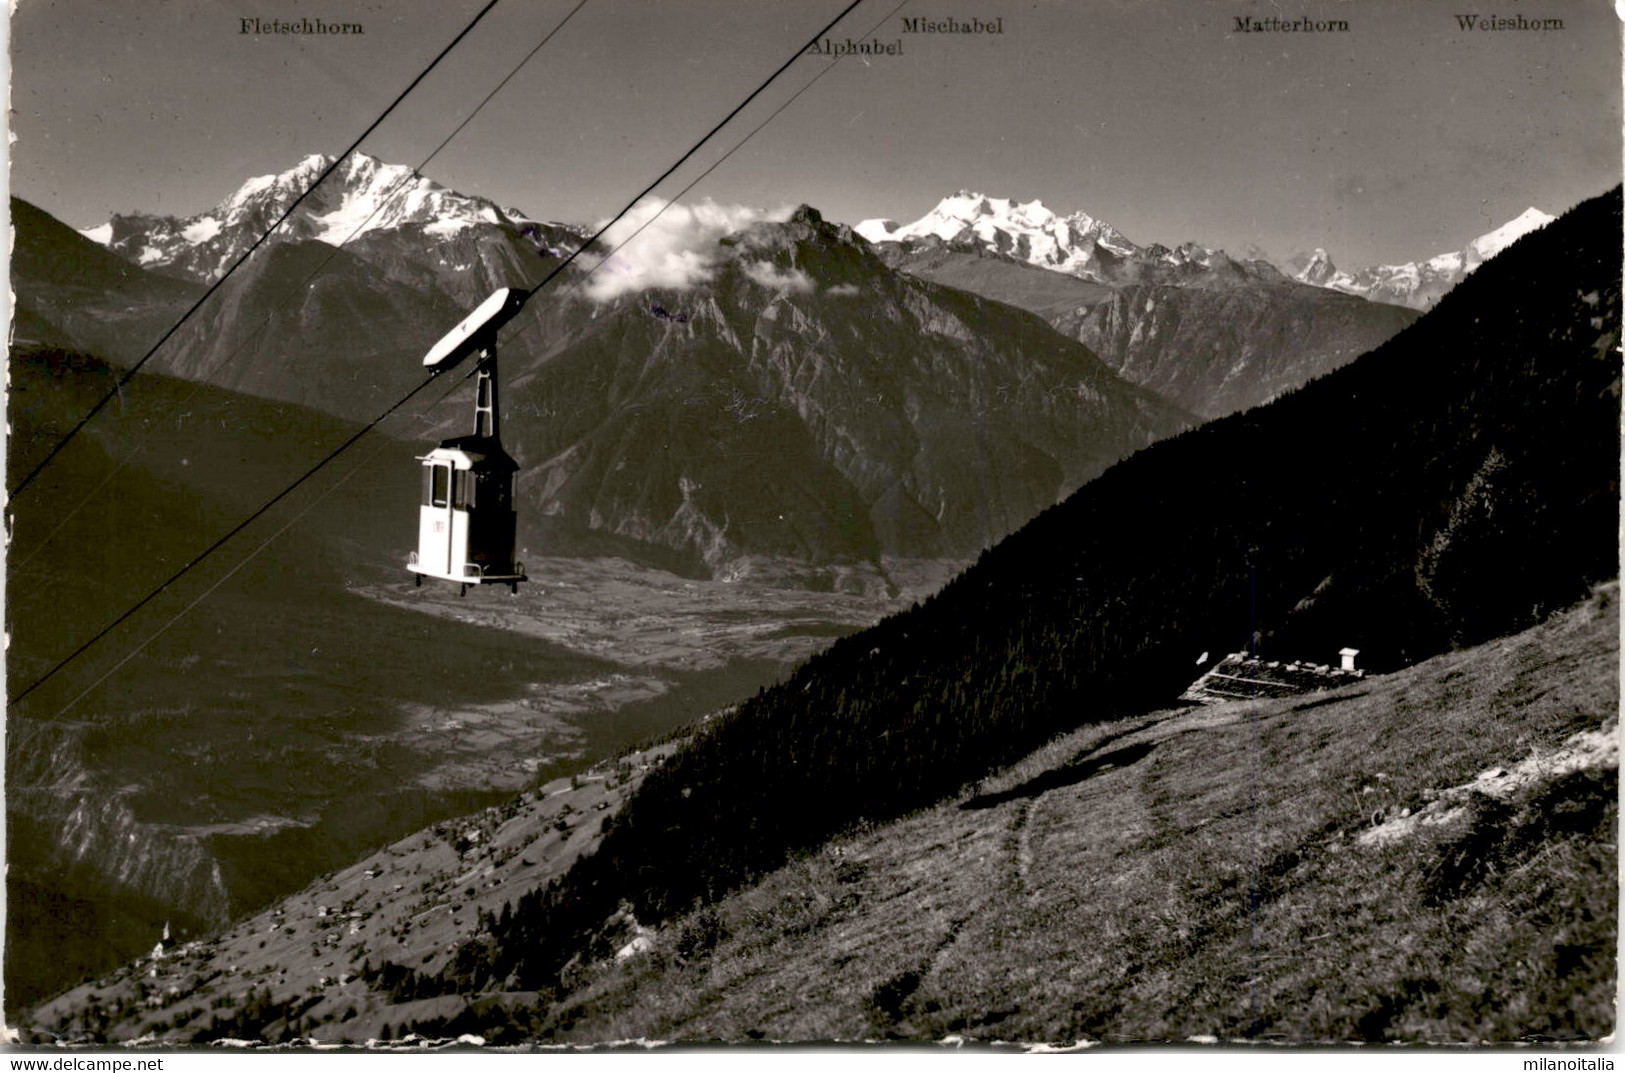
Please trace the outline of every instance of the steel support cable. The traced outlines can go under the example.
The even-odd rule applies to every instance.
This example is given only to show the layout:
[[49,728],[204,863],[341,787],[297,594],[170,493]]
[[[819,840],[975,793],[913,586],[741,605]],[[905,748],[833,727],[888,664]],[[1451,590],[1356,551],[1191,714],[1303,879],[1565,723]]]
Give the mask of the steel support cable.
[[299,195],[277,219],[182,315],[119,380],[116,385],[89,410],[26,476],[9,490],[8,497],[15,500],[65,447],[107,404],[249,257],[253,255],[305,200],[404,100],[475,27],[495,7],[499,0],[489,0],[470,22],[349,146]]
[[[47,719],[27,720],[32,728],[32,733],[26,731],[13,743],[8,732],[8,748],[22,750],[49,726],[57,725],[60,718],[143,651],[255,558],[284,533],[381,453],[391,442],[385,440],[350,471],[321,492],[309,503],[213,582],[206,586],[205,590],[172,615],[157,628],[146,635],[128,652]],[[426,407],[424,413],[430,412],[442,404],[476,374],[477,369],[472,369],[461,377],[460,381]],[[114,621],[105,632],[111,632],[120,622]],[[419,386],[418,390],[434,381],[431,377]],[[239,528],[245,527],[255,519],[249,518]],[[167,581],[166,586],[179,578],[178,574]],[[85,647],[95,643],[99,638],[93,638]],[[158,595],[156,590],[148,598]],[[355,439],[365,434],[364,429]],[[129,619],[128,613],[121,620]]]
[[[256,327],[249,332],[236,349],[199,375],[197,384],[176,405],[184,406],[197,396],[212,374],[233,362],[285,306],[296,296],[303,293],[312,281],[326,269],[338,252],[356,238],[391,203],[413,178],[417,177],[466,127],[490,102],[590,0],[579,0],[574,6],[544,37],[464,118],[411,172],[395,181],[368,216],[353,228],[345,238],[324,255],[314,268],[276,303]],[[54,537],[143,449],[138,444],[76,505],[60,517],[53,528],[22,561],[13,565],[11,569],[20,570],[45,549]],[[124,385],[122,380],[114,389],[114,394]],[[71,431],[62,443],[72,436]]]
[[[189,561],[158,586],[58,662],[23,690],[7,699],[9,705],[17,704],[164,591],[171,585],[312,477],[434,381],[432,373],[382,413],[336,447],[292,483]],[[714,126],[655,181],[641,191],[605,225],[526,294],[527,300],[558,275],[589,245],[627,214],[637,203],[690,158],[730,120],[765,90],[802,55],[864,0],[853,0],[838,14],[801,46],[743,101]],[[44,462],[34,472],[43,468]]]
[[23,690],[9,698],[8,704],[15,705],[101,639],[166,590],[181,577],[210,556],[231,539],[302,485],[426,387],[433,382],[433,376],[422,381],[403,397],[332,450],[295,480],[178,569],[151,591],[59,661],[43,675]]
[[[245,567],[271,544],[306,516],[317,506],[375,459],[392,442],[385,439],[352,468],[316,495],[304,506],[158,627],[145,635],[133,648],[59,709],[51,722],[65,713],[98,688]],[[431,411],[462,387],[460,382],[427,407]],[[474,375],[472,371],[463,377],[464,382]]]

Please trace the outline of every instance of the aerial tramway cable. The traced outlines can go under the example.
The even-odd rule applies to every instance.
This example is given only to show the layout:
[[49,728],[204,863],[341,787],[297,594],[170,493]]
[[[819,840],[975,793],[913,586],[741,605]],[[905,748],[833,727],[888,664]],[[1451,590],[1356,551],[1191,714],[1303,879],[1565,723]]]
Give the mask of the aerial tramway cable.
[[495,7],[499,0],[489,0],[474,17],[359,136],[301,193],[258,239],[214,282],[117,382],[51,449],[7,494],[14,501],[83,428],[104,408],[157,352],[202,306],[249,257],[253,255],[340,163],[368,137],[476,26]]
[[[320,503],[359,472],[391,444],[387,440],[380,443],[355,466],[313,497],[308,503],[206,587],[184,606],[156,629],[144,635],[133,648],[59,709],[56,714],[60,716],[99,687],[246,566],[272,543],[301,520]],[[459,382],[427,407],[432,410],[462,387]],[[463,380],[475,375],[472,370]]]
[[[36,690],[91,647],[162,593],[171,585],[210,556],[231,539],[271,509],[352,446],[370,431],[402,407],[432,382],[435,377],[431,374],[385,410],[336,447],[282,490],[189,561],[159,585],[57,663],[24,689],[9,698],[8,705],[15,705]],[[715,125],[672,165],[662,172],[657,179],[642,190],[581,246],[576,249],[539,283],[526,292],[525,299],[532,297],[562,272],[578,255],[629,213],[644,197],[688,160],[741,111],[753,101],[775,81],[801,56],[864,1],[852,0],[839,13],[819,30],[761,83],[749,96]],[[30,481],[76,432],[119,390],[116,386],[80,423],[22,483]],[[452,44],[442,51],[441,58],[472,29],[474,23],[470,23]],[[497,0],[491,0],[479,17],[484,15]],[[148,354],[147,359],[162,344],[161,340]],[[165,335],[165,340],[178,328],[178,324]],[[423,78],[421,74],[412,86]],[[81,698],[76,697],[69,706]],[[133,368],[126,378],[135,372]],[[249,255],[245,254],[238,264]]]
[[[317,494],[313,499],[225,572],[156,629],[143,636],[129,651],[55,712],[51,720],[59,718],[132,660],[255,558],[261,552],[369,463],[389,445],[387,441],[380,444],[358,464],[328,487]],[[459,381],[426,408],[432,411],[462,387]],[[8,743],[9,748],[23,748],[33,737],[26,730],[20,740]],[[37,734],[51,721],[34,721],[33,733]],[[109,631],[129,616],[125,615],[110,625]],[[461,379],[465,381],[476,374],[472,370]],[[87,648],[99,639],[99,635],[82,647]],[[178,573],[164,584],[169,584],[178,578]],[[424,386],[433,381],[425,381],[420,387]],[[161,588],[148,596],[157,595]]]

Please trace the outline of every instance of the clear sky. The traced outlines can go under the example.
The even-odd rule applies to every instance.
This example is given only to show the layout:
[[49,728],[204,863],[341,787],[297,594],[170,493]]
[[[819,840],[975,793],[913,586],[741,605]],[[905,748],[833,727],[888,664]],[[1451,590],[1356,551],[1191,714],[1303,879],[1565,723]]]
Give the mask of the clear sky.
[[[914,219],[960,188],[1094,214],[1140,243],[1198,241],[1243,253],[1253,244],[1278,257],[1324,245],[1344,268],[1409,260],[1456,248],[1532,205],[1555,213],[1620,181],[1620,25],[1610,0],[916,0],[886,19],[896,0],[866,0],[832,37],[901,42],[902,55],[847,58],[689,196],[762,207],[808,202],[835,220]],[[134,210],[187,215],[214,205],[248,177],[286,169],[305,154],[342,149],[470,18],[483,0],[21,0],[12,27],[12,190],[79,228]],[[586,222],[616,211],[844,5],[845,0],[589,0],[582,12],[425,172],[440,183],[551,219]],[[387,160],[415,165],[576,1],[505,0],[363,148]],[[244,18],[360,23],[363,35],[303,36],[241,33]],[[742,119],[735,137],[784,100],[826,61],[805,56]],[[901,19],[1002,19],[1003,34],[905,34]],[[1237,17],[1347,21],[1348,32],[1236,32]],[[1562,30],[1461,30],[1458,13],[1562,20]]]

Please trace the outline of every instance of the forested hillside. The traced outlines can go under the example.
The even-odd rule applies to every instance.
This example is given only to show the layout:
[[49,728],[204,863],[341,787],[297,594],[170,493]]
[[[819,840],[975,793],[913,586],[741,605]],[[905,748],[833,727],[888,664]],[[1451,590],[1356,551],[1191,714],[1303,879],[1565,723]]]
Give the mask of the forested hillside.
[[926,604],[840,642],[715,725],[648,780],[606,836],[603,846],[556,885],[524,900],[438,980],[415,981],[412,994],[493,984],[549,989],[623,899],[645,924],[690,909],[859,821],[893,817],[931,802],[1069,728],[1169,703],[1194,675],[1197,654],[1253,646],[1266,655],[1324,661],[1348,644],[1375,670],[1398,668],[1452,647],[1516,630],[1583,596],[1591,583],[1617,574],[1620,263],[1619,190],[1580,206],[1487,265],[1414,326],[1359,361],[1269,406],[1208,425],[1140,452],[1011,536]]

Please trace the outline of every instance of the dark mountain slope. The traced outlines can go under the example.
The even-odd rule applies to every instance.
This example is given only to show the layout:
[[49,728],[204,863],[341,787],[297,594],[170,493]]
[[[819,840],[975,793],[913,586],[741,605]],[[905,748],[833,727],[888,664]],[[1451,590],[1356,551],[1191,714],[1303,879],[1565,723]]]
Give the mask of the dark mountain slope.
[[1177,264],[1151,261],[1104,284],[1037,267],[988,250],[973,240],[950,242],[929,238],[879,245],[882,258],[903,272],[971,291],[1039,314],[1062,334],[1082,342],[1125,379],[1150,389],[1203,417],[1216,417],[1247,409],[1339,367],[1385,341],[1416,319],[1418,313],[1289,280],[1263,261],[1236,261],[1215,250]]
[[394,282],[361,258],[318,241],[284,241],[265,247],[240,269],[154,360],[159,368],[170,374],[260,396],[303,404],[354,419],[371,419],[421,379],[421,354],[467,312],[446,294]]
[[624,899],[644,923],[669,918],[861,820],[890,817],[928,803],[1024,753],[1059,730],[1168,704],[1193,677],[1196,653],[1255,646],[1269,658],[1327,660],[1339,645],[1356,646],[1373,669],[1400,667],[1456,645],[1516,630],[1585,595],[1589,584],[1617,574],[1621,194],[1618,190],[1580,206],[1483,268],[1410,329],[1356,363],[1269,406],[1211,424],[1141,452],[1007,539],[925,605],[832,646],[784,684],[741,706],[649,778],[593,855],[556,888],[524,900],[488,940],[467,946],[450,974],[422,989],[460,989],[505,979],[524,987],[561,987],[560,972]]
[[12,345],[27,347],[48,347],[61,350],[76,350],[76,345],[69,335],[46,317],[35,310],[27,303],[17,298],[12,304]]
[[[204,289],[197,285],[157,275],[121,259],[26,201],[13,197],[10,201],[14,245],[11,264],[11,281],[19,309],[18,331],[22,337],[45,343],[68,342],[87,350],[130,361],[141,356]],[[55,327],[55,336],[40,321]]]

